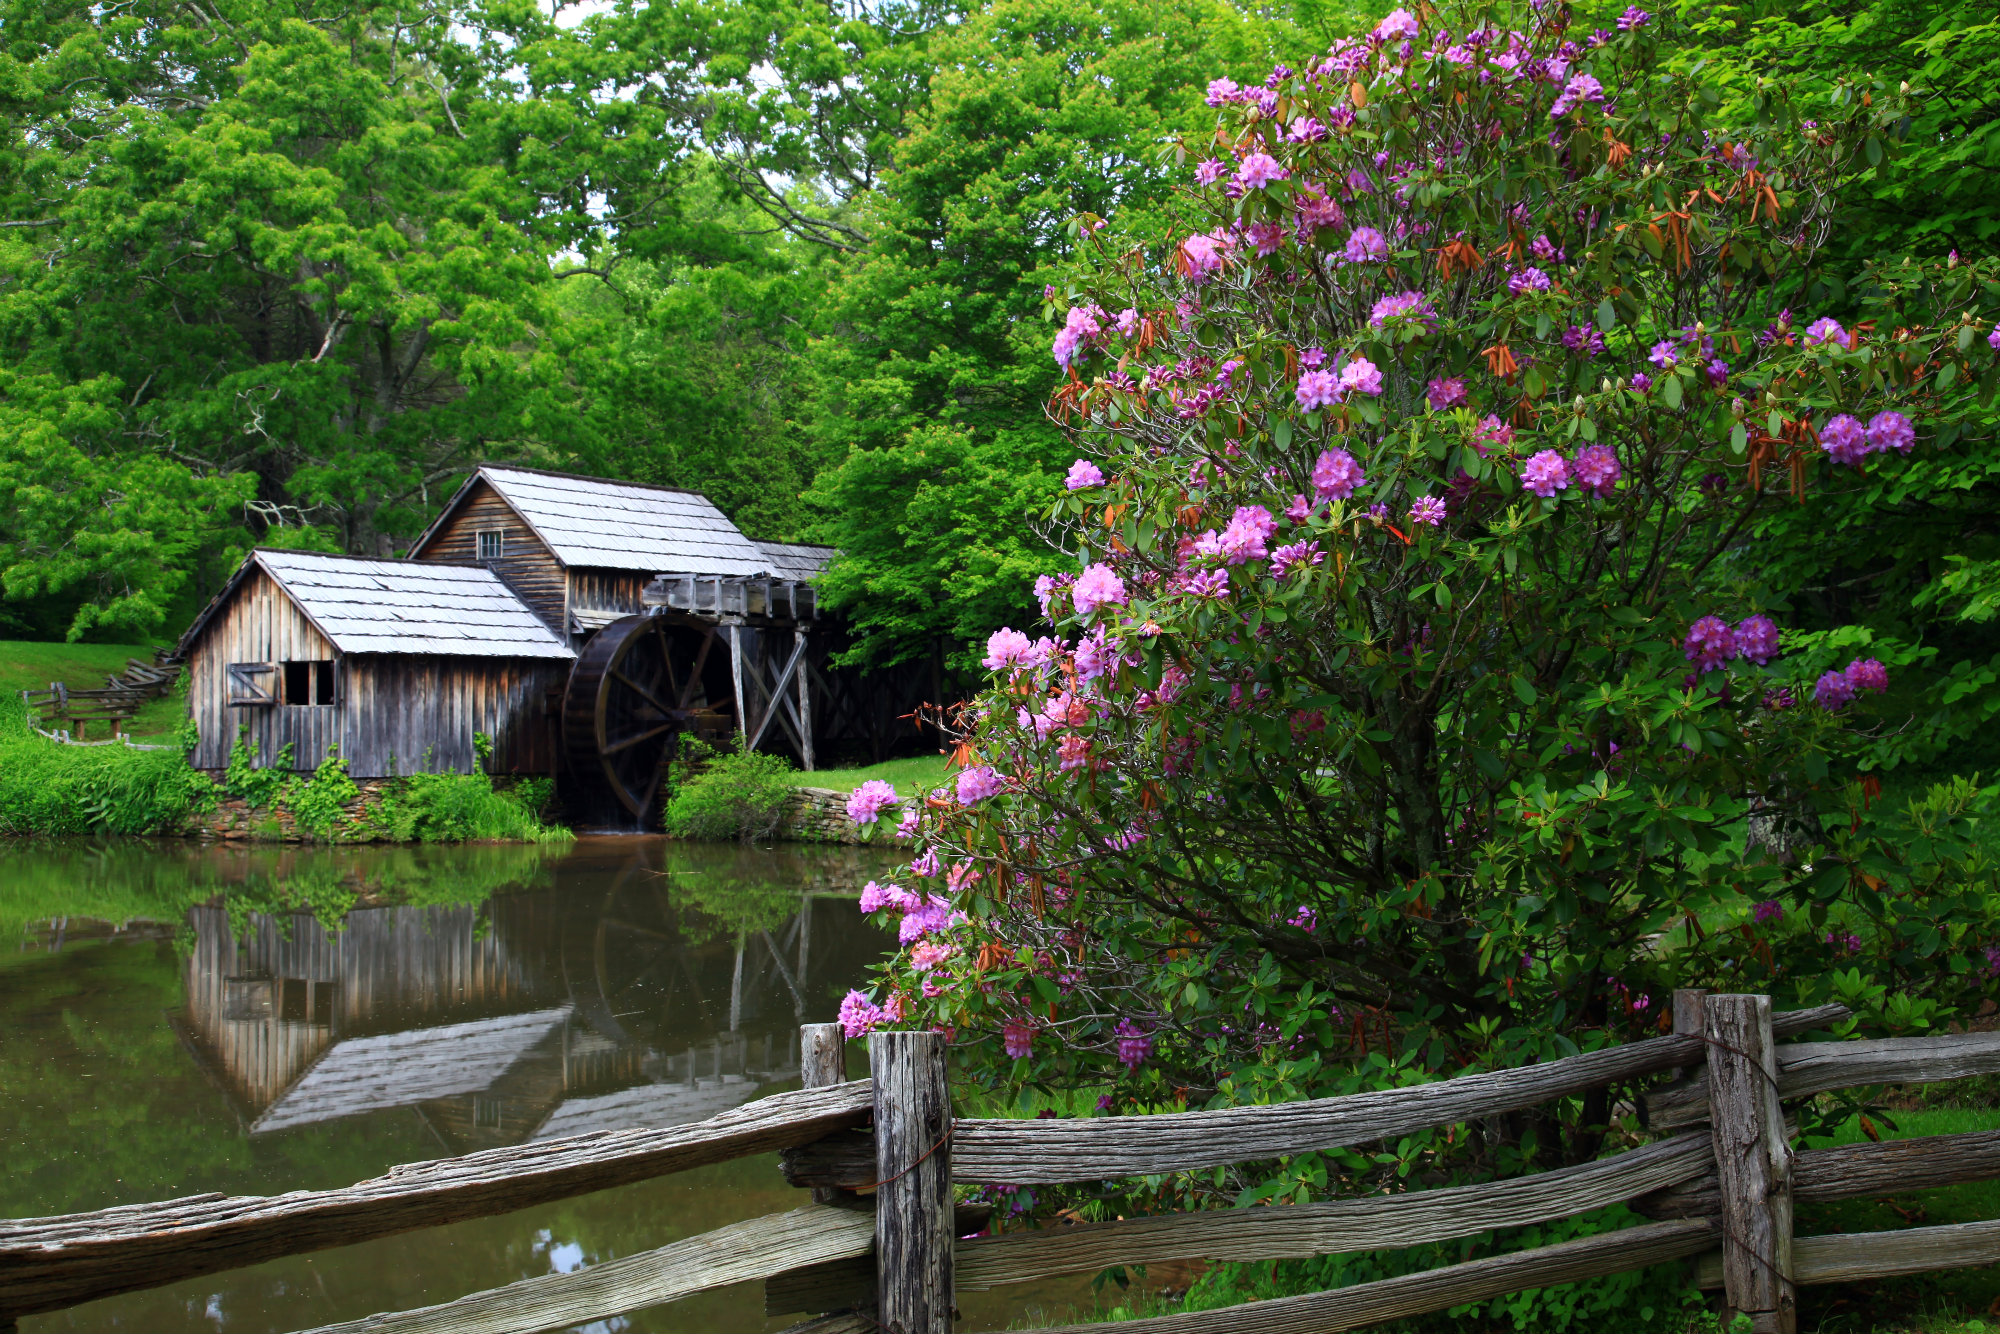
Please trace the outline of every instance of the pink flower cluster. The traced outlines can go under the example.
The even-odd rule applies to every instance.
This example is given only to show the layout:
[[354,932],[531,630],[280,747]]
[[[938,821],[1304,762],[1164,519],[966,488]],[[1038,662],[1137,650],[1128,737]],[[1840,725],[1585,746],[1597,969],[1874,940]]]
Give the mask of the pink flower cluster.
[[1003,782],[993,768],[981,765],[965,769],[956,778],[956,793],[959,803],[964,806],[970,806],[995,795],[1002,790]]
[[1276,532],[1276,521],[1264,506],[1251,505],[1237,508],[1230,522],[1221,533],[1209,532],[1196,539],[1195,550],[1201,554],[1221,559],[1228,566],[1240,565],[1251,559],[1265,559],[1268,553],[1267,542]]
[[1121,1019],[1115,1029],[1118,1059],[1130,1070],[1135,1070],[1149,1058],[1153,1050],[1153,1039],[1147,1031],[1131,1019]]
[[1852,660],[1844,670],[1826,672],[1815,682],[1814,699],[1821,708],[1831,712],[1838,711],[1849,703],[1863,690],[1879,693],[1887,691],[1889,681],[1886,665],[1873,658]]
[[1105,483],[1105,476],[1100,468],[1090,460],[1078,459],[1070,467],[1065,480],[1066,488],[1071,491],[1101,486]]
[[1345,449],[1324,450],[1319,456],[1312,471],[1311,479],[1317,501],[1345,500],[1351,497],[1357,488],[1366,485],[1366,477],[1359,463]]
[[1007,1056],[1015,1060],[1025,1059],[1031,1055],[1035,1028],[1027,1021],[1014,1019],[1006,1022],[1002,1028],[1003,1043]]
[[1068,312],[1064,329],[1057,335],[1052,346],[1052,354],[1058,365],[1068,369],[1094,340],[1102,336],[1107,315],[1101,307],[1090,304],[1072,307]]
[[1554,449],[1544,449],[1531,456],[1523,465],[1520,477],[1524,489],[1543,498],[1552,498],[1558,491],[1567,489],[1571,483],[1569,465],[1560,452]]
[[1903,414],[1890,410],[1879,413],[1864,427],[1857,417],[1843,413],[1832,417],[1819,430],[1821,447],[1833,462],[1846,466],[1858,466],[1869,454],[1889,450],[1907,454],[1915,444],[1914,427]]
[[1735,658],[1743,658],[1759,666],[1767,664],[1779,654],[1779,629],[1771,618],[1762,614],[1755,614],[1738,623],[1733,629],[1719,617],[1711,614],[1699,618],[1691,625],[1683,646],[1686,659],[1705,672],[1719,669]]
[[1126,604],[1128,596],[1123,580],[1106,564],[1094,563],[1086,568],[1077,578],[1071,592],[1077,615],[1088,617],[1101,606]]
[[1438,326],[1438,318],[1426,294],[1411,290],[1381,298],[1372,307],[1369,319],[1370,326],[1379,329],[1419,327],[1434,331]]
[[893,785],[884,780],[872,779],[864,782],[851,793],[845,807],[849,818],[856,825],[868,825],[876,823],[884,809],[895,806],[899,799]]
[[989,636],[982,662],[987,669],[996,671],[1013,666],[1038,666],[1046,662],[1054,644],[1051,640],[1031,641],[1026,634],[1004,626]]
[[904,1001],[900,995],[892,995],[887,1006],[877,1006],[863,991],[851,990],[843,999],[837,1016],[846,1037],[852,1039],[863,1036],[874,1029],[888,1023],[901,1021],[905,1013]]

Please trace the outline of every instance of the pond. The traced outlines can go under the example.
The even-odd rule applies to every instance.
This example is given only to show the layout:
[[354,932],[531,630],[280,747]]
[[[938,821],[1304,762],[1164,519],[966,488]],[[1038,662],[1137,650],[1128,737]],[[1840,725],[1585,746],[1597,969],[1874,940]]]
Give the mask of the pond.
[[[594,1130],[687,1123],[797,1083],[797,1025],[833,1019],[840,998],[894,942],[855,911],[858,887],[888,864],[877,850],[797,847],[754,849],[605,836],[561,847],[299,849],[132,841],[13,843],[0,847],[0,928],[12,944],[0,955],[0,1217],[45,1216],[212,1191],[263,1195],[347,1185],[403,1163]],[[468,1292],[633,1253],[802,1202],[765,1155],[505,1215],[292,1258],[21,1320],[22,1331],[289,1331],[448,1300]],[[593,1331],[765,1330],[791,1322],[765,1319],[757,1283],[591,1325]],[[1001,1325],[1022,1310],[1018,1297],[978,1312]]]

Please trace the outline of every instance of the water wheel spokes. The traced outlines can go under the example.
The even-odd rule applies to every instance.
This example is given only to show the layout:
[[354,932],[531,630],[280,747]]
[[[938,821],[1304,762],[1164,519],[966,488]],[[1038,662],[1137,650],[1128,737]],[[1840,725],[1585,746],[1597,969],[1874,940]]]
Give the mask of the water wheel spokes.
[[586,644],[573,671],[564,710],[564,729],[569,765],[578,778],[606,792],[631,814],[642,819],[650,812],[681,732],[688,724],[691,712],[672,703],[681,693],[665,622],[658,616],[631,616],[608,625]]

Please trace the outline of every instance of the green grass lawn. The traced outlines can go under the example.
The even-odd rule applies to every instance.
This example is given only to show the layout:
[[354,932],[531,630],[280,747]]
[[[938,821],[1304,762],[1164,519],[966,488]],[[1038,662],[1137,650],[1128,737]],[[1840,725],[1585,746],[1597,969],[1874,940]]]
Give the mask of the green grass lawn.
[[952,772],[949,761],[941,755],[897,759],[861,768],[820,770],[800,775],[801,784],[844,792],[852,791],[864,782],[873,779],[883,779],[894,785],[900,797],[907,798],[945,783]]
[[[0,640],[0,707],[19,708],[19,691],[46,690],[55,680],[72,689],[102,689],[109,675],[123,671],[129,658],[151,661],[153,646],[109,644],[76,644]],[[170,734],[177,729],[185,712],[184,700],[171,693],[164,698],[147,703],[124,729],[133,736]],[[91,726],[91,739],[101,739],[109,734],[100,722]]]

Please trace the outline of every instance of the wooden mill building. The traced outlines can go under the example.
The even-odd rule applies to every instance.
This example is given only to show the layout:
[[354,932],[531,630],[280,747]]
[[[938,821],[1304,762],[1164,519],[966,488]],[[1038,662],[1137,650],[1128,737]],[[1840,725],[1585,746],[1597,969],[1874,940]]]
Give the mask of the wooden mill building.
[[357,779],[415,772],[470,772],[478,765],[476,737],[491,739],[493,773],[553,775],[641,817],[654,808],[665,766],[684,735],[788,752],[807,770],[833,752],[873,760],[920,742],[908,714],[935,684],[935,672],[909,669],[864,675],[830,665],[845,641],[838,619],[821,615],[813,583],[833,554],[830,548],[752,541],[707,499],[693,492],[491,465],[476,469],[402,561],[259,549],[252,553],[182,638],[201,769],[223,769],[235,738],[244,735],[257,762],[310,770],[336,749]]

